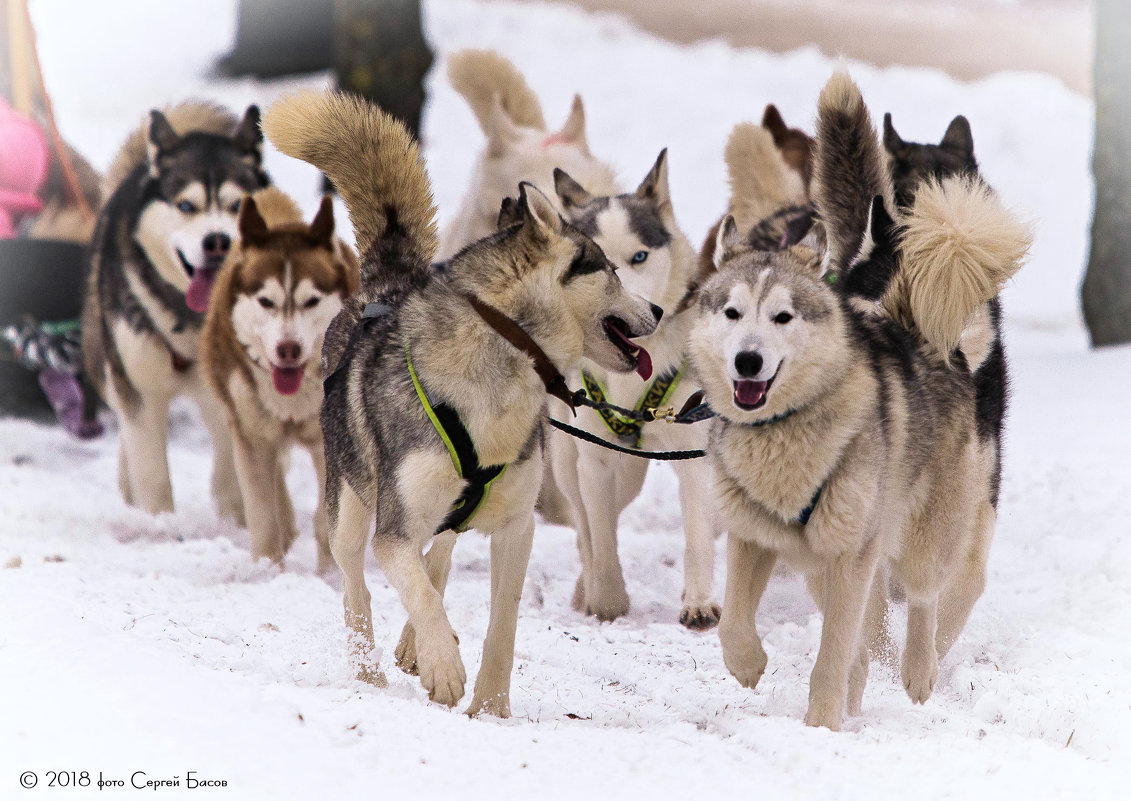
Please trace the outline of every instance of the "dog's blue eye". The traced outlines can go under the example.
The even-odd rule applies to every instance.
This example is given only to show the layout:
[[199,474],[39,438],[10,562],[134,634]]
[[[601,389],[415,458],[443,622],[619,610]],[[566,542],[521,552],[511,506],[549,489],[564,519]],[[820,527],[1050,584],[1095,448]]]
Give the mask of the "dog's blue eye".
[[240,200],[236,200],[230,207],[231,213],[237,213],[239,210],[241,202]]
[[178,202],[176,206],[177,210],[185,214],[190,214],[197,211],[196,205],[191,202],[183,199],[182,201]]
[[773,319],[774,322],[778,324],[785,324],[789,322],[793,319],[793,315],[788,312],[783,311],[775,316]]
[[736,309],[732,307],[726,308],[724,313],[727,318],[731,320],[737,320],[741,318],[741,313]]
[[643,263],[648,257],[649,253],[645,250],[641,250],[636,252],[631,259],[631,263],[635,265]]
[[265,309],[271,309],[275,307],[275,303],[268,298],[264,297],[257,298],[259,305]]

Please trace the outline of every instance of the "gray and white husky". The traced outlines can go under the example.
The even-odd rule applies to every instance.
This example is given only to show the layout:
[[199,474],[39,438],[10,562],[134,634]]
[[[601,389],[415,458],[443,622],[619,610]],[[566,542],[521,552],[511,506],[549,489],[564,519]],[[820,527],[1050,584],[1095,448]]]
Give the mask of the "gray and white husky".
[[726,666],[744,686],[755,687],[768,664],[755,625],[755,612],[775,562],[780,556],[803,573],[824,616],[820,646],[811,678],[807,724],[839,729],[844,712],[859,714],[872,643],[881,640],[888,570],[908,599],[908,629],[900,673],[911,700],[923,704],[934,690],[939,660],[962,629],[985,583],[986,560],[994,522],[994,450],[977,431],[974,376],[957,344],[970,325],[982,325],[975,313],[1018,268],[1029,244],[1029,234],[983,185],[958,177],[924,185],[897,226],[888,213],[891,195],[876,133],[858,89],[846,74],[835,74],[820,95],[814,197],[831,248],[827,258],[800,245],[776,253],[753,250],[731,220],[724,221],[717,245],[719,272],[702,285],[697,301],[701,316],[691,332],[691,363],[718,417],[712,424],[708,448],[719,479],[721,510],[729,534],[727,583],[719,632]]
[[[555,188],[568,220],[594,240],[617,267],[625,287],[668,310],[653,334],[640,341],[652,358],[647,370],[620,374],[588,361],[582,363],[581,378],[592,396],[623,407],[681,408],[697,387],[686,375],[686,341],[695,313],[687,309],[675,312],[695,276],[697,255],[675,220],[669,189],[667,153],[665,149],[635,191],[608,196],[594,195],[561,169],[555,171]],[[572,600],[575,609],[609,621],[629,612],[629,599],[617,550],[617,526],[620,513],[639,494],[648,466],[648,460],[607,450],[554,431],[550,438],[555,481],[570,503],[583,568]],[[714,540],[717,529],[712,495],[713,475],[706,460],[673,461],[678,480],[685,535],[684,582],[680,623],[692,629],[706,629],[717,625],[720,609],[713,597]],[[599,413],[589,408],[579,411],[577,425],[611,442],[644,450],[688,450],[704,447],[706,427],[653,422],[640,425],[611,411]]]
[[[542,479],[547,393],[530,357],[491,327],[480,310],[487,306],[518,324],[561,372],[576,366],[584,355],[611,370],[626,372],[636,368],[641,348],[628,340],[652,333],[660,316],[651,304],[627,291],[599,246],[560,217],[550,200],[530,184],[522,184],[516,223],[462,250],[440,270],[429,267],[437,245],[431,193],[417,147],[401,124],[363,101],[336,94],[304,94],[282,101],[267,112],[263,129],[282,152],[311,162],[331,177],[351,212],[361,264],[361,291],[347,302],[328,330],[322,352],[328,381],[321,415],[327,462],[326,490],[333,554],[344,576],[346,617],[362,677],[380,685],[385,678],[371,660],[373,634],[369,595],[363,573],[365,548],[375,521],[374,549],[383,571],[402,599],[412,628],[398,654],[401,667],[417,673],[431,699],[452,707],[464,695],[465,673],[456,637],[443,607],[444,577],[422,559],[422,550],[437,532],[473,527],[491,535],[491,613],[481,666],[468,712],[507,716],[518,607],[534,531],[533,507]],[[458,524],[449,521],[473,503],[472,516]]]
[[242,522],[243,514],[225,412],[204,383],[198,363],[198,343],[212,284],[238,232],[236,220],[241,197],[269,183],[263,170],[258,108],[250,106],[241,121],[223,108],[204,102],[187,102],[163,111],[152,111],[149,121],[128,138],[107,173],[102,207],[91,247],[91,263],[83,315],[83,346],[86,371],[104,399],[118,415],[120,427],[119,484],[124,500],[151,513],[173,511],[173,496],[167,460],[167,422],[171,399],[188,393],[198,402],[214,446],[212,490],[222,514]]

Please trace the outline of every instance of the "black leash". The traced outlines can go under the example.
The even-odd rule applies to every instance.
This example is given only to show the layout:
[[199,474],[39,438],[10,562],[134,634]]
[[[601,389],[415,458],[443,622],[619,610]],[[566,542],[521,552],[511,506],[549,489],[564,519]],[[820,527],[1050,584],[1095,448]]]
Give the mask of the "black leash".
[[550,417],[548,422],[556,428],[574,437],[610,450],[642,458],[666,461],[695,459],[705,457],[705,451],[700,449],[696,450],[655,452],[651,451],[644,451],[612,444],[600,437]]

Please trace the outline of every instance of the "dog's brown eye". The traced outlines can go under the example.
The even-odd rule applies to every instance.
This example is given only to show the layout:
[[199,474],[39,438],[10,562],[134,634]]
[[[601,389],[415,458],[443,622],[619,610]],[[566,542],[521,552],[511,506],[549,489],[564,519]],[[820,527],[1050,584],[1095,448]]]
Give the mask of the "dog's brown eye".
[[260,297],[256,300],[258,300],[259,305],[265,309],[271,309],[275,307],[275,303],[268,298],[264,297]]
[[793,319],[793,315],[791,313],[783,311],[775,316],[773,319],[774,322],[778,324],[785,324],[789,322]]
[[727,318],[731,320],[737,320],[741,318],[741,313],[736,309],[732,307],[729,307],[725,309],[724,313]]
[[304,303],[303,306],[306,309],[310,309],[318,305],[320,298],[316,296],[311,298]]

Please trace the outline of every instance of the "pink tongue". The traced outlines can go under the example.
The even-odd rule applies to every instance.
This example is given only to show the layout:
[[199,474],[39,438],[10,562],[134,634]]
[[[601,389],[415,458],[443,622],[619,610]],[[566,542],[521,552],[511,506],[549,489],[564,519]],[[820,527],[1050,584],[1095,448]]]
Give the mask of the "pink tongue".
[[186,303],[191,310],[198,313],[205,313],[208,309],[210,294],[217,272],[216,268],[206,268],[202,267],[195,270],[185,295]]
[[736,399],[742,404],[746,406],[754,406],[761,402],[765,395],[767,387],[767,382],[763,381],[743,380],[736,383],[735,392]]
[[636,371],[643,380],[647,380],[651,377],[653,370],[650,354],[639,344],[632,341],[621,331],[618,328],[610,326],[610,330],[624,343],[629,351],[637,359]]
[[283,367],[273,366],[272,370],[272,374],[274,386],[277,392],[284,395],[291,395],[297,392],[301,385],[303,379],[304,371],[303,367]]
[[651,357],[647,350],[637,345],[638,351],[636,354],[637,362],[636,371],[643,380],[648,380],[651,376],[653,372],[653,367]]

